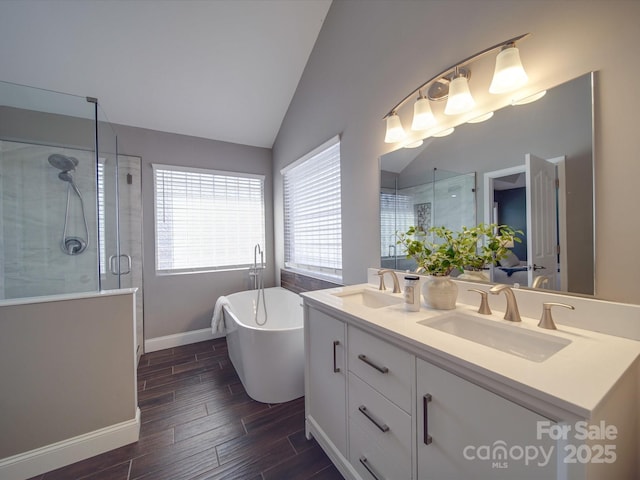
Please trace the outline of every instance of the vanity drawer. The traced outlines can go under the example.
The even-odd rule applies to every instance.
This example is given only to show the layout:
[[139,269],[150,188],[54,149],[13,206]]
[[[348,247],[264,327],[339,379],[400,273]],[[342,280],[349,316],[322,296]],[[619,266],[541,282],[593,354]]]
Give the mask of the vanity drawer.
[[349,385],[349,414],[350,424],[355,426],[364,433],[367,444],[375,444],[397,462],[404,464],[410,463],[411,457],[411,435],[412,427],[411,416],[364,382],[353,373],[349,373],[348,379]]
[[412,464],[410,456],[401,460],[386,451],[384,445],[378,443],[372,440],[366,431],[360,428],[361,427],[351,419],[350,424],[349,444],[350,448],[349,461],[358,473],[362,480],[410,480],[412,477]]
[[411,401],[412,355],[374,336],[353,327],[349,326],[348,333],[348,360],[349,370],[373,387],[401,408],[406,412],[411,412]]

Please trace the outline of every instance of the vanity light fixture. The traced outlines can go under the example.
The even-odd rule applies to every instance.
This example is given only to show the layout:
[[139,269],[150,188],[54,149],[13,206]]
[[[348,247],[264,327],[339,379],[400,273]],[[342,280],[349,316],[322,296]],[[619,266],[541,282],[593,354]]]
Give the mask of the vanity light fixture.
[[[527,33],[496,44],[463,60],[439,73],[418,87],[392,108],[383,118],[386,122],[386,128],[385,143],[394,143],[404,140],[406,136],[397,111],[411,99],[417,97],[414,107],[414,116],[411,129],[415,131],[425,131],[437,125],[437,119],[434,115],[430,105],[431,101],[448,100],[444,109],[444,114],[451,116],[463,114],[472,110],[476,104],[471,93],[469,82],[471,74],[471,65],[479,58],[496,50],[501,49],[497,56],[493,79],[489,88],[490,93],[500,94],[513,91],[521,87],[527,82],[528,78],[521,63],[518,49],[516,43],[530,35]],[[422,91],[427,92],[426,98]]]
[[417,131],[428,129],[436,124],[436,120],[431,109],[429,101],[423,94],[421,90],[419,90],[419,96],[414,105],[414,113],[412,125],[412,130]]
[[511,104],[515,106],[516,105],[523,105],[527,104],[532,103],[544,97],[547,92],[548,91],[544,90],[520,99],[516,99],[512,100]]
[[448,97],[444,112],[447,115],[457,115],[468,112],[473,109],[476,104],[471,94],[467,76],[459,71],[458,67],[456,67],[454,73],[453,78],[449,86],[448,93]]
[[449,135],[453,133],[455,129],[455,128],[451,127],[453,128],[448,128],[432,135],[434,137],[444,137]]
[[387,126],[385,140],[386,143],[394,143],[398,142],[402,140],[407,136],[404,130],[399,116],[395,112],[391,112],[386,118],[386,122]]
[[519,51],[513,42],[502,47],[501,51],[496,58],[496,63],[493,78],[488,91],[493,94],[499,94],[511,92],[525,85],[528,81],[528,77],[522,65],[519,54]]
[[485,121],[488,120],[493,117],[494,113],[495,112],[488,112],[488,113],[481,115],[478,116],[467,121],[467,123],[480,123]]
[[414,142],[411,142],[405,145],[404,144],[404,148],[416,148],[421,146],[425,142],[421,139]]

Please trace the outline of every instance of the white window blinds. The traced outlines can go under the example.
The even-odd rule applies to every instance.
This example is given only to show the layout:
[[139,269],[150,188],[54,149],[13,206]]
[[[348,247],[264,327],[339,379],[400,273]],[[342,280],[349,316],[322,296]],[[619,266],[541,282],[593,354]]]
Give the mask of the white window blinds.
[[335,137],[282,171],[284,180],[284,221],[285,267],[328,276],[334,279],[342,279],[341,195],[340,162],[340,148],[339,137]]
[[156,271],[164,272],[197,271],[245,267],[252,264],[254,247],[258,242],[264,247],[265,235],[264,204],[264,176],[160,165],[154,165],[156,248]]
[[405,255],[405,249],[396,245],[398,232],[406,232],[410,226],[415,225],[415,221],[413,201],[412,197],[395,193],[381,192],[380,197],[380,203],[381,257],[401,255]]

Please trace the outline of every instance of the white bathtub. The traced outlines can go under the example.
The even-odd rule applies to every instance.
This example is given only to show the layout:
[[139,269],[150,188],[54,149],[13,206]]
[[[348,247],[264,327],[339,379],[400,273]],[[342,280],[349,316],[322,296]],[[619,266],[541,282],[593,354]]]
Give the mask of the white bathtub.
[[[266,403],[280,403],[289,401],[304,395],[304,359],[303,312],[299,295],[280,287],[264,289],[268,315],[265,325],[256,325],[255,316],[256,302],[258,291],[254,290],[227,295],[230,305],[223,307],[229,356],[249,396],[255,400]],[[264,323],[264,311],[261,303],[258,315],[258,323]]]

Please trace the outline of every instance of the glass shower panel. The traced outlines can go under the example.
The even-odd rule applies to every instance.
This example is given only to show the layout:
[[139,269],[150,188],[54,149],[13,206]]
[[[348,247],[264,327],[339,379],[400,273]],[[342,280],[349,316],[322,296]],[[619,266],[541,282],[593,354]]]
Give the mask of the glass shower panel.
[[81,97],[0,82],[0,299],[17,298],[98,290],[97,221],[95,202],[96,197],[93,106]]
[[476,225],[476,183],[475,172],[463,174],[439,169],[434,169],[432,218],[433,226],[443,226],[454,231],[460,231],[463,226],[471,227]]
[[104,112],[99,105],[96,105],[98,149],[97,177],[96,181],[98,189],[97,204],[99,223],[98,231],[99,271],[100,290],[107,290],[121,288],[120,273],[129,271],[126,264],[121,262],[120,251],[119,211],[119,186],[118,182],[119,164],[117,135],[108,121]]

